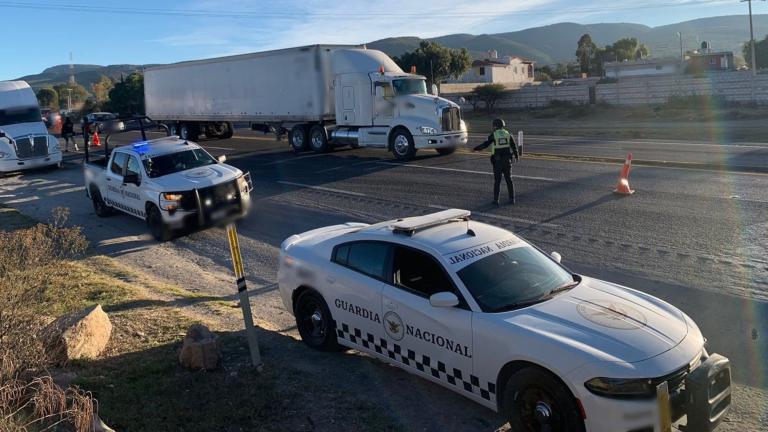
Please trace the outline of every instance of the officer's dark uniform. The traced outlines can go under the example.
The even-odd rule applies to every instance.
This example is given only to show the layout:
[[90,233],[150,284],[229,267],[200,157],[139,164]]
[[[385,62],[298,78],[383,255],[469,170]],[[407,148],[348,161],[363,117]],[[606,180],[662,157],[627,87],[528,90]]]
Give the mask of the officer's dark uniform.
[[500,191],[500,182],[503,175],[506,182],[510,201],[514,204],[515,200],[514,187],[511,177],[511,164],[513,160],[518,161],[518,155],[517,146],[511,134],[504,127],[504,122],[500,118],[493,121],[495,131],[489,135],[486,141],[474,148],[476,151],[491,147],[491,162],[493,167],[494,177],[494,204],[498,204]]

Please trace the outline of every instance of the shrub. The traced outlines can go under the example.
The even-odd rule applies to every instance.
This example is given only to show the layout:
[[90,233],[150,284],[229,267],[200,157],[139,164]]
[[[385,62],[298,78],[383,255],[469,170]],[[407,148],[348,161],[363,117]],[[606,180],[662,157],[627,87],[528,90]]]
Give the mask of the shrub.
[[497,102],[505,95],[506,91],[505,87],[501,84],[484,84],[476,87],[472,93],[473,97],[483,102],[488,112],[491,112],[494,108]]

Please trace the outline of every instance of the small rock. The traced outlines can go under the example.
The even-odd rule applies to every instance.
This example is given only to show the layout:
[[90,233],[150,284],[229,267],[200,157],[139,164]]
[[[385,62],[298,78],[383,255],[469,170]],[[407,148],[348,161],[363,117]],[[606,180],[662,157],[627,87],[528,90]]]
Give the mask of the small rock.
[[182,348],[179,357],[179,361],[182,366],[191,369],[197,370],[202,369],[209,370],[213,370],[218,367],[221,357],[218,341],[218,337],[205,326],[201,324],[194,324],[188,330],[184,338]]
[[108,316],[102,309],[101,305],[96,305],[82,311],[60,317],[43,329],[42,336],[46,343],[46,348],[52,361],[58,364],[64,364],[75,359],[90,359],[98,357],[105,349],[111,336],[112,326]]

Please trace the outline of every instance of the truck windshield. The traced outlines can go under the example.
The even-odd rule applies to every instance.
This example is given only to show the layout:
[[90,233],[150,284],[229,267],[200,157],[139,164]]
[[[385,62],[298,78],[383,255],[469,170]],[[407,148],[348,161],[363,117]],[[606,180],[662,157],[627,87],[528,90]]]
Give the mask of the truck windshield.
[[161,177],[173,173],[218,163],[214,158],[202,149],[193,149],[144,159],[143,163],[149,177],[154,178]]
[[41,113],[39,108],[34,106],[30,106],[26,107],[15,107],[3,109],[0,109],[0,126],[14,124],[34,122],[41,122],[42,118]]
[[574,277],[544,254],[531,247],[518,247],[493,254],[470,264],[457,272],[460,278],[484,312],[501,312],[545,298],[555,290],[574,284]]
[[396,96],[404,95],[408,95],[412,94],[423,95],[427,94],[426,84],[424,80],[420,79],[394,79],[393,82],[393,86]]

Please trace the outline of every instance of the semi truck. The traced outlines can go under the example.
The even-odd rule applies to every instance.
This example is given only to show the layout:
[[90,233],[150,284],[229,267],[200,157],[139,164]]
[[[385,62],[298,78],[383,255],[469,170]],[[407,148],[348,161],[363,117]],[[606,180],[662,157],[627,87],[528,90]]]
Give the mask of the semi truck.
[[288,141],[295,152],[312,151],[322,153],[339,146],[386,148],[402,161],[412,159],[418,149],[433,149],[442,154],[449,154],[467,142],[467,132],[458,104],[427,92],[426,77],[413,73],[406,73],[385,53],[360,46],[332,45],[314,45],[301,47],[172,64],[150,68],[145,71],[145,99],[147,116],[166,124],[174,135],[193,140],[202,133],[211,138],[228,138],[232,136],[234,122],[249,122],[253,130],[288,134]]
[[0,173],[50,166],[60,167],[62,163],[62,155],[57,138],[48,133],[47,127],[43,120],[36,96],[31,87],[25,81],[0,81]]

